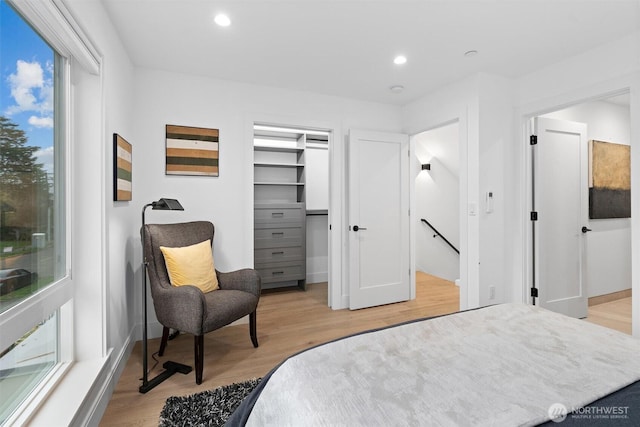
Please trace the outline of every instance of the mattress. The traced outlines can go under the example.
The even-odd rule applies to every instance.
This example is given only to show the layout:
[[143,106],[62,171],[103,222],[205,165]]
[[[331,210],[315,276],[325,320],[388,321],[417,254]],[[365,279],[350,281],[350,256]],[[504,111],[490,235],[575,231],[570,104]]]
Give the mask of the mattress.
[[640,418],[640,341],[625,334],[525,304],[503,304],[439,317],[422,319],[350,336],[306,350],[289,358],[271,371],[231,417],[227,425],[369,425],[475,425],[557,425],[551,419],[570,425],[615,421],[615,425],[637,425]]

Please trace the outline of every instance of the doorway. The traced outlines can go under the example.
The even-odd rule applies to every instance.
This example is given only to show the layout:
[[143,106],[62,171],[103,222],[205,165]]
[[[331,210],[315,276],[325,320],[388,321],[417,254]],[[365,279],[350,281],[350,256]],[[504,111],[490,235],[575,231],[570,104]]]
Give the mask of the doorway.
[[[568,260],[558,262],[558,254],[553,255],[554,247],[560,246],[559,237],[552,237],[554,227],[565,228],[555,221],[557,215],[551,215],[552,223],[545,225],[542,221],[542,212],[538,212],[539,220],[530,222],[533,231],[532,276],[529,282],[538,285],[540,294],[536,300],[544,306],[543,300],[556,301],[548,308],[562,312],[569,310],[567,294],[581,295],[584,301],[583,315],[573,313],[574,317],[585,317],[588,305],[624,298],[630,298],[631,290],[631,217],[620,217],[598,218],[588,214],[590,201],[588,171],[583,171],[579,191],[583,193],[581,224],[574,224],[565,239],[574,239],[574,261]],[[601,141],[611,144],[630,146],[630,97],[628,93],[582,103],[538,116],[540,120],[568,123],[582,123],[585,127],[586,136],[582,144],[582,152],[588,150],[589,141]],[[581,151],[577,150],[575,156],[569,158],[570,165],[561,165],[559,157],[553,155],[545,161],[549,167],[540,164],[533,168],[532,184],[536,187],[535,193],[544,193],[546,188],[558,185],[547,179],[552,172],[555,157],[555,168],[585,168],[577,157]],[[579,282],[569,281],[562,274],[544,267],[544,263],[553,258],[560,266],[575,262],[582,263],[576,270]],[[575,219],[581,215],[576,200],[570,205],[568,200],[573,197],[564,197],[556,204],[554,212],[572,212]],[[545,242],[539,239],[544,233],[549,233]],[[544,287],[552,283],[554,287],[545,292]],[[592,157],[586,152],[588,163]],[[554,282],[554,275],[561,279]],[[538,211],[537,205],[532,211]],[[568,250],[560,251],[569,254]]]
[[262,289],[299,287],[305,291],[307,284],[322,282],[328,285],[330,273],[329,194],[330,185],[329,154],[332,134],[330,130],[277,125],[253,122],[253,147],[254,264],[262,278]]
[[418,163],[414,195],[416,213],[414,217],[416,234],[415,239],[415,270],[459,284],[460,274],[460,183],[459,150],[459,125],[457,121],[443,126],[416,134],[413,138],[415,145],[415,157]]

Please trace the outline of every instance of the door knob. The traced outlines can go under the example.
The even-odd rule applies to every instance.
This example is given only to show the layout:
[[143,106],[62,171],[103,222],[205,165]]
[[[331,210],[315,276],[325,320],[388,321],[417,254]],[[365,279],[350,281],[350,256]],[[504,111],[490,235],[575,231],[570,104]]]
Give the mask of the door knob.
[[583,232],[581,233],[586,233],[591,231],[593,231],[585,226],[583,226],[581,230]]
[[356,231],[362,230],[366,230],[366,228],[362,227],[357,226],[359,225],[354,225],[353,227],[353,231],[358,232]]

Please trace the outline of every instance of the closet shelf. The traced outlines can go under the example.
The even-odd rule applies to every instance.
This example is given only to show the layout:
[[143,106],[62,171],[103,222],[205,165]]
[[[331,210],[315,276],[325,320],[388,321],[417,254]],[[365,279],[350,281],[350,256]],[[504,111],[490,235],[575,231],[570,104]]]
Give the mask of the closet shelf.
[[298,182],[254,182],[254,185],[262,185],[281,186],[304,186],[304,183]]
[[254,166],[268,167],[285,168],[295,168],[304,167],[304,164],[302,164],[296,163],[298,164],[290,163],[284,163],[258,162],[254,162]]
[[301,147],[294,147],[280,146],[272,145],[274,146],[266,145],[254,145],[254,150],[257,151],[281,152],[285,152],[294,153],[303,152],[305,148]]
[[321,216],[328,215],[328,209],[308,209],[310,210],[306,210],[306,216]]

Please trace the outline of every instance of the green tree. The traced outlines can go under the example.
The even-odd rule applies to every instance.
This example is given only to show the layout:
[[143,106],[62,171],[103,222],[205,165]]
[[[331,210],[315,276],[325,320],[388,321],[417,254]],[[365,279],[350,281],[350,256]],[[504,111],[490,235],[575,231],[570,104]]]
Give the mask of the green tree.
[[39,148],[27,145],[28,139],[24,131],[15,123],[5,117],[0,116],[0,187],[1,227],[0,234],[4,239],[9,231],[24,230],[23,237],[27,237],[32,233],[38,231],[47,221],[47,214],[49,203],[49,187],[46,173],[42,164],[37,162],[35,154]]

